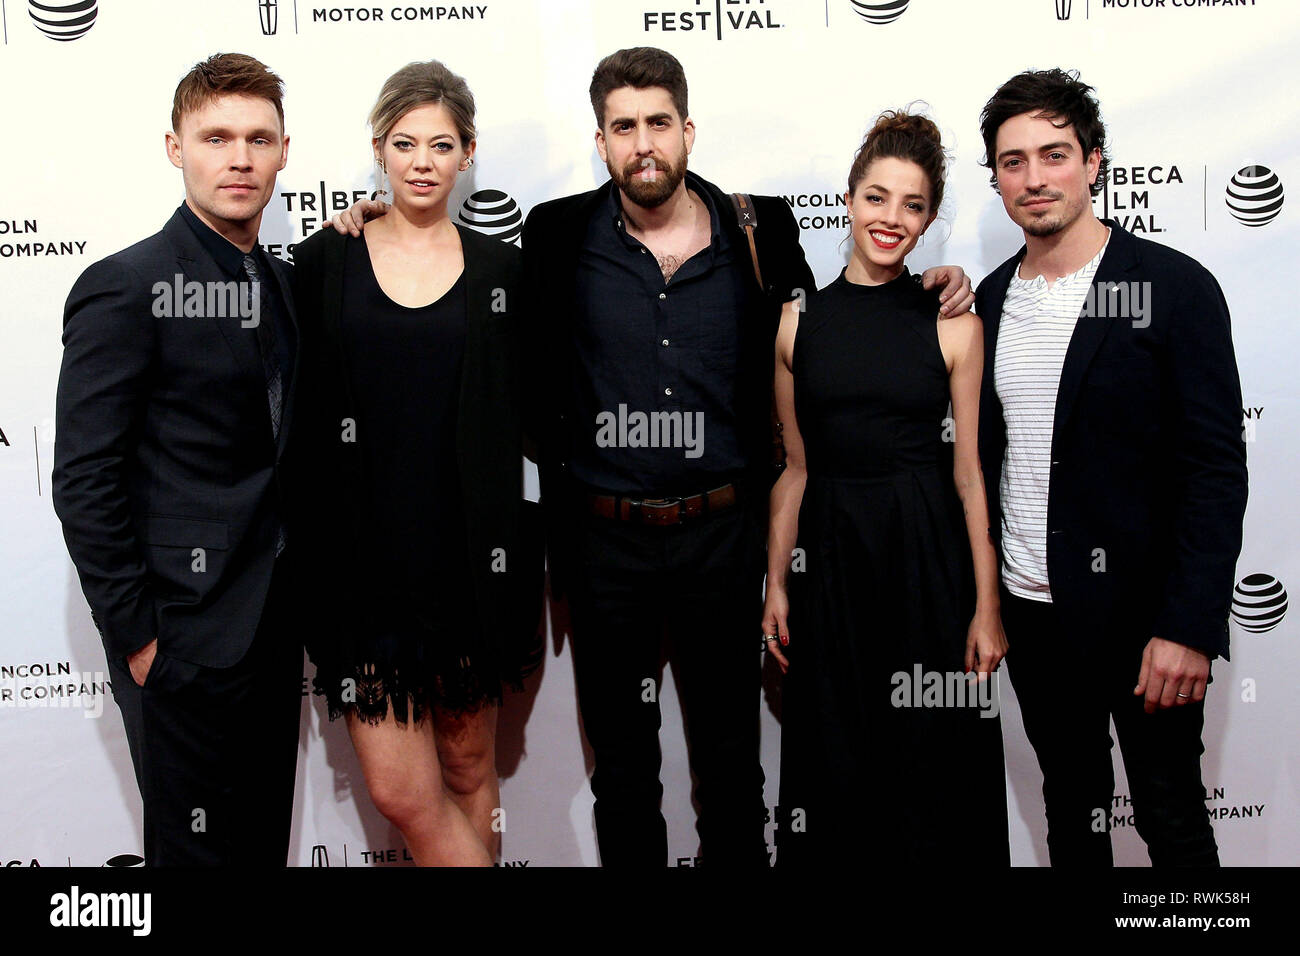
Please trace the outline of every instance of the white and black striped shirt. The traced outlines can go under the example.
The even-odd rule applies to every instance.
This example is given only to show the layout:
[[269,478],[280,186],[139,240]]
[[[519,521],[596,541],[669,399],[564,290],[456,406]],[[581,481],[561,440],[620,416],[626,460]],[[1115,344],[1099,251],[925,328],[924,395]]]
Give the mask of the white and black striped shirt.
[[1050,287],[1042,275],[1030,280],[1020,279],[1018,269],[1011,279],[1000,320],[994,367],[994,384],[1006,422],[1007,443],[1000,483],[1002,513],[1003,582],[1012,595],[1043,602],[1052,601],[1047,570],[1047,518],[1053,424],[1059,381],[1069,342],[1110,237],[1091,261],[1075,273],[1056,280]]

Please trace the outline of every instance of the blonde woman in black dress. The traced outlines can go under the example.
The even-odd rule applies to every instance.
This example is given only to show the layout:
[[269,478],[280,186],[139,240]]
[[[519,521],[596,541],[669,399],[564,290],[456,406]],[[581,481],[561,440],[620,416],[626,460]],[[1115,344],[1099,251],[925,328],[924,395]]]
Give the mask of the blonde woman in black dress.
[[527,589],[540,581],[540,565],[526,560],[521,541],[522,468],[516,344],[518,253],[513,246],[456,225],[448,214],[448,196],[475,154],[474,103],[465,81],[437,62],[410,64],[387,80],[371,115],[374,154],[390,194],[392,210],[353,238],[326,228],[296,247],[295,296],[302,319],[302,352],[290,501],[294,508],[305,605],[312,609],[305,637],[331,717],[345,716],[372,801],[401,832],[419,865],[491,865],[502,825],[493,736],[503,681],[516,684],[525,670]]

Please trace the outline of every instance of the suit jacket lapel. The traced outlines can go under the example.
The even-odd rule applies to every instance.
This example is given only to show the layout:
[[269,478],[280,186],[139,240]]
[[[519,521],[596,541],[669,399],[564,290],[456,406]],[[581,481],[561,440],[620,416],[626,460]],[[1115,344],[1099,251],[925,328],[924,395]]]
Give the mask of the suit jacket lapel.
[[[482,256],[476,255],[472,248],[477,235],[470,235],[471,230],[467,227],[454,223],[460,236],[464,262],[464,273],[466,282],[467,336],[477,336],[476,329],[482,316],[490,314],[494,292],[490,280],[490,271]],[[506,303],[506,308],[510,307],[513,303]]]
[[994,373],[998,338],[1000,330],[1000,320],[1011,278],[1026,253],[1024,246],[1013,259],[999,267],[990,277],[989,294],[984,303],[977,303],[977,310],[983,326],[985,357],[984,372],[981,393],[981,408],[991,410],[996,407],[996,386]]
[[[491,284],[491,269],[486,255],[480,254],[474,248],[477,234],[471,236],[469,228],[455,223],[460,238],[464,264],[466,317],[464,353],[460,378],[457,425],[457,458],[463,480],[473,480],[467,473],[467,454],[471,442],[478,442],[483,438],[478,419],[483,410],[478,407],[479,384],[473,372],[482,367],[481,358],[488,347],[488,324],[486,320],[491,313],[494,291]],[[510,310],[516,303],[505,302],[505,307]]]
[[1026,248],[1022,247],[1017,256],[999,269],[984,308],[980,309],[979,314],[983,327],[987,358],[991,360],[996,350],[997,337],[1000,326],[1000,320],[1011,278],[1025,254]]
[[[1060,434],[1072,411],[1088,368],[1115,319],[1114,309],[1088,307],[1104,300],[1109,305],[1110,288],[1117,282],[1126,281],[1126,273],[1136,265],[1136,249],[1130,236],[1115,223],[1107,221],[1112,230],[1108,246],[1096,273],[1068,346],[1059,382],[1052,435]],[[1096,315],[1104,310],[1105,316]]]
[[349,415],[356,409],[352,398],[341,328],[341,317],[344,267],[347,238],[336,233],[325,241],[321,253],[323,280],[320,303],[320,316],[323,344],[333,354],[340,356],[341,367],[344,374],[344,387]]
[[[576,299],[578,265],[588,228],[593,218],[608,200],[609,193],[616,188],[610,179],[604,185],[577,197],[571,204],[567,204],[563,215],[555,217],[557,235],[546,238],[549,244],[545,259],[548,275],[544,277],[545,289],[540,292],[541,300],[530,303],[530,312],[539,319],[544,315],[551,327],[544,332],[549,364],[555,372],[556,393],[554,399],[560,409],[568,409],[574,365],[574,324],[579,309],[583,307]],[[528,295],[538,295],[538,290],[529,290]]]
[[[177,211],[163,229],[175,248],[178,273],[187,281],[203,283],[224,283],[233,281],[224,274]],[[213,323],[223,336],[236,362],[246,371],[264,377],[255,338],[243,335],[239,315],[224,317],[210,315],[206,318]]]

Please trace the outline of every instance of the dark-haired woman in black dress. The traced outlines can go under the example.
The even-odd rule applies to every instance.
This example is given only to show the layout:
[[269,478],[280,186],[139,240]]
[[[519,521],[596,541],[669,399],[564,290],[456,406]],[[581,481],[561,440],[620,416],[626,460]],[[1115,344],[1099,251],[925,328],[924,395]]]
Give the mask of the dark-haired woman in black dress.
[[839,279],[810,297],[802,314],[791,304],[783,315],[777,342],[776,392],[788,464],[773,490],[764,632],[767,646],[785,671],[777,865],[823,865],[855,858],[881,865],[953,864],[986,867],[1009,863],[1003,760],[994,673],[1007,648],[1000,621],[995,562],[975,441],[982,358],[982,323],[972,314],[940,319],[938,298],[915,283],[902,261],[933,221],[942,199],[945,159],[936,126],[919,115],[885,113],[868,135],[850,171],[848,193],[854,250]]

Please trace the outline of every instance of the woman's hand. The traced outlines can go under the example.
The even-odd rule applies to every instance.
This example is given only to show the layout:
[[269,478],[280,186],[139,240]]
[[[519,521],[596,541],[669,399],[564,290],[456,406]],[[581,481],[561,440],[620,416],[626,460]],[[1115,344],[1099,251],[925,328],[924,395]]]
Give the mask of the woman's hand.
[[999,612],[995,611],[984,612],[978,609],[969,627],[965,653],[965,672],[970,673],[973,669],[979,673],[978,680],[982,681],[995,671],[1006,654],[1008,646]]
[[774,587],[769,585],[766,595],[762,626],[767,652],[773,656],[780,666],[783,674],[788,672],[788,661],[780,649],[789,644],[789,634],[787,621],[788,609],[788,597],[783,587]]

